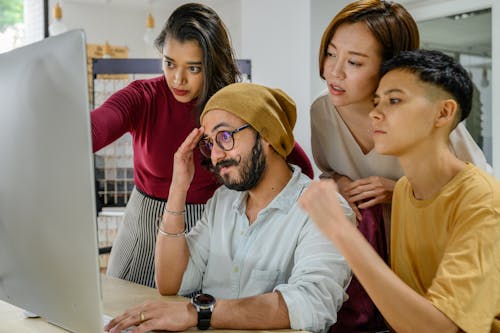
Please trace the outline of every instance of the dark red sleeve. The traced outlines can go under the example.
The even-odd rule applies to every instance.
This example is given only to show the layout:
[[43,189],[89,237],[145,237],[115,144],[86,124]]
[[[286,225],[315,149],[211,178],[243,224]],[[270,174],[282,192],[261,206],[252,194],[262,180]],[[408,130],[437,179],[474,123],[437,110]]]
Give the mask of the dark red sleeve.
[[145,107],[146,100],[144,91],[141,90],[139,83],[135,81],[128,86],[112,94],[102,105],[91,112],[92,141],[93,145],[93,151],[95,152],[113,142],[127,132],[131,131],[134,123],[134,113]]
[[296,141],[294,147],[292,151],[287,157],[287,162],[298,166],[301,168],[303,173],[312,179],[314,178],[314,171],[311,163],[310,160],[307,155],[297,142]]

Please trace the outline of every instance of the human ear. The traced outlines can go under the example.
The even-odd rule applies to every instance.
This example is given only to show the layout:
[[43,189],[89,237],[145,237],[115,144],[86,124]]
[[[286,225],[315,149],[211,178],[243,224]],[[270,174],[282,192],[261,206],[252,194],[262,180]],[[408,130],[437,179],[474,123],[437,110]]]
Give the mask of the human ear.
[[260,140],[262,150],[267,157],[272,156],[280,156],[279,154],[271,144],[263,138],[259,136],[258,140]]
[[458,111],[458,106],[457,102],[453,99],[447,99],[439,101],[439,111],[435,120],[435,127],[443,127],[453,123],[456,115]]
[[258,140],[260,140],[262,146],[264,151],[266,151],[268,154],[271,151],[275,152],[274,147],[267,141],[261,137],[259,137]]

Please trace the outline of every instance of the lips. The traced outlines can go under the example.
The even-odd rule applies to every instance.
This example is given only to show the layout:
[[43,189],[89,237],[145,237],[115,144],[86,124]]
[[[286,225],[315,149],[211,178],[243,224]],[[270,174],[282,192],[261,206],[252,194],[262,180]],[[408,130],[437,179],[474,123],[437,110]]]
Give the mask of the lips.
[[378,129],[374,129],[373,131],[373,135],[380,134],[386,134],[386,132],[382,130]]
[[329,84],[329,90],[331,94],[336,95],[340,95],[345,93],[345,90],[339,86],[334,84]]
[[221,176],[227,172],[228,172],[228,169],[232,167],[222,167],[217,169],[217,174],[219,174]]
[[183,96],[187,95],[189,91],[187,90],[185,90],[177,89],[174,88],[172,89],[174,94],[178,96]]

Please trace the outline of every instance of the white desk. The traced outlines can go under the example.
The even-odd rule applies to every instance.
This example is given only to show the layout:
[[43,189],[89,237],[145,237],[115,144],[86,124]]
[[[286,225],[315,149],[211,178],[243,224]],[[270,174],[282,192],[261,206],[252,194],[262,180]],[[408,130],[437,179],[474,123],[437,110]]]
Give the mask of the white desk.
[[[158,300],[181,301],[186,302],[190,299],[178,296],[161,296],[156,289],[114,278],[109,277],[102,275],[103,305],[104,311],[107,315],[114,316],[121,314],[126,309],[139,304],[146,300]],[[23,312],[23,310],[8,303],[0,301],[0,333],[62,333],[66,331],[56,326],[49,324],[44,318],[26,318]],[[210,330],[210,332],[224,332],[231,333],[244,332],[246,331],[228,330]],[[291,332],[291,330],[275,330],[273,331],[251,331],[254,332]]]

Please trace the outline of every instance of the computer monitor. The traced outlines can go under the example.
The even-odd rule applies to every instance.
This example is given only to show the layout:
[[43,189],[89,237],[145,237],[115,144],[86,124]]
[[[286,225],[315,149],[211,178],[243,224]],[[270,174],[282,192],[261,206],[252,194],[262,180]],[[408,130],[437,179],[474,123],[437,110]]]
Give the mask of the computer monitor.
[[0,299],[46,318],[50,322],[74,332],[103,332],[103,324],[97,237],[93,158],[91,147],[91,137],[85,40],[84,31],[71,31],[0,55]]

